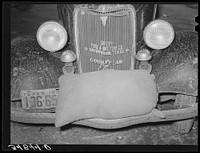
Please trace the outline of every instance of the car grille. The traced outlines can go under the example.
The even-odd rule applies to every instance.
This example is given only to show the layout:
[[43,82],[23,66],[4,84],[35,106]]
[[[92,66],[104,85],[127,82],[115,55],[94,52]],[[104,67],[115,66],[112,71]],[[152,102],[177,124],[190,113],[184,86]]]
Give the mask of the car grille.
[[134,11],[129,9],[123,9],[116,11],[110,11],[106,13],[99,12],[87,9],[83,9],[79,8],[75,14],[75,34],[76,50],[78,58],[78,62],[79,72],[81,73],[94,71],[101,70],[113,69],[118,70],[128,70],[133,69],[134,65],[135,45],[135,20]]

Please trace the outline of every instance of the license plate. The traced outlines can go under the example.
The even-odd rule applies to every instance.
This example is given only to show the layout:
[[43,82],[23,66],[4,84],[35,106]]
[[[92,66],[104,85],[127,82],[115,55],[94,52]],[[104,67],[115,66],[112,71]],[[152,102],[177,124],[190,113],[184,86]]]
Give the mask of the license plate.
[[53,89],[34,90],[31,90],[21,91],[22,107],[22,108],[27,110],[32,109],[48,109],[55,108],[57,103],[57,99],[59,90],[55,88],[51,88]]

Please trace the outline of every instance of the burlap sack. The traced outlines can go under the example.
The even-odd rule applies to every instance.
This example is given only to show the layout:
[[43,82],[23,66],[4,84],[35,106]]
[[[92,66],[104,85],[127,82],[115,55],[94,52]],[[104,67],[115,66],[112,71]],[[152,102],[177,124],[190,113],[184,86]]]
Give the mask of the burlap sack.
[[58,100],[56,111],[55,126],[59,127],[81,119],[91,118],[112,119],[117,119],[131,116],[140,115],[146,114],[152,111],[155,107],[157,103],[158,98],[158,94],[156,90],[156,85],[154,82],[154,77],[144,70],[125,71],[107,70],[105,71],[99,71],[80,74],[62,75],[59,79],[59,84],[60,84]]

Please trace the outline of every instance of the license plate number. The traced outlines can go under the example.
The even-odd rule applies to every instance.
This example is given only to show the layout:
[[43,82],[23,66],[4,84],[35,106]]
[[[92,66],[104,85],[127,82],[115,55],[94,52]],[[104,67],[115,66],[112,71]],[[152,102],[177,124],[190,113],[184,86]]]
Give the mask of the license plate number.
[[57,103],[57,99],[59,90],[55,88],[51,88],[53,89],[36,90],[31,90],[21,91],[21,93],[22,105],[23,109],[46,109],[55,108]]

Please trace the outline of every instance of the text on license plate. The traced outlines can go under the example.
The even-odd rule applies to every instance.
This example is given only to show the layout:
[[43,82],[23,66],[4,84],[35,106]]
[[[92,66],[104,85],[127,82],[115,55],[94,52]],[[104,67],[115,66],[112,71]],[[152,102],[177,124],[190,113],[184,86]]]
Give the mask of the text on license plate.
[[57,99],[59,90],[56,88],[50,88],[52,89],[35,90],[31,90],[21,91],[21,93],[22,105],[23,109],[44,109],[55,108],[57,103]]

